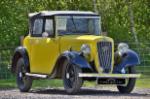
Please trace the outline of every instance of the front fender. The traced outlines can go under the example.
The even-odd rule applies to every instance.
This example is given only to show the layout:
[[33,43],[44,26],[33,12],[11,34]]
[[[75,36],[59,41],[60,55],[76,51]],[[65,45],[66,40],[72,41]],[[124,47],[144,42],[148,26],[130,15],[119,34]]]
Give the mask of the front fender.
[[86,59],[80,55],[80,53],[73,51],[67,51],[63,53],[63,56],[66,56],[70,63],[73,64],[74,64],[78,66],[82,69],[87,69],[92,70],[92,69],[90,65]]
[[116,73],[125,73],[124,69],[125,69],[126,67],[133,66],[140,64],[140,60],[138,54],[134,51],[130,49],[127,50],[122,53],[121,59],[122,58],[121,62],[115,65],[113,72]]

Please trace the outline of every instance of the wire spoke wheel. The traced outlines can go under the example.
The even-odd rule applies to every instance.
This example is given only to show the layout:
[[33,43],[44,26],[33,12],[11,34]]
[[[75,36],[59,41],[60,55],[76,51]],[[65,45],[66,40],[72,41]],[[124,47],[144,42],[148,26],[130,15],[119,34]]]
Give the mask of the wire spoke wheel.
[[79,79],[78,74],[81,73],[81,69],[77,66],[72,64],[66,63],[68,64],[65,64],[63,71],[63,79],[64,87],[67,93],[70,94],[74,94],[80,91],[80,86],[81,88],[83,81],[82,83],[82,78],[80,78]]
[[74,70],[73,66],[69,66],[69,64],[66,69],[66,73],[65,74],[66,80],[65,81],[68,87],[71,88],[72,88],[74,83],[75,77]]
[[18,88],[19,88],[21,92],[28,92],[30,89],[32,85],[32,79],[24,74],[28,71],[25,69],[25,66],[23,58],[20,58],[17,63],[17,71],[16,75],[17,74],[16,76],[17,78],[16,77],[17,81]]
[[[119,92],[124,93],[130,93],[134,88],[136,82],[136,78],[127,78],[126,80],[126,84],[122,86],[123,85],[118,85],[117,87],[119,91]],[[131,66],[126,68],[126,73],[131,74],[135,74],[136,73],[135,68],[134,66]]]

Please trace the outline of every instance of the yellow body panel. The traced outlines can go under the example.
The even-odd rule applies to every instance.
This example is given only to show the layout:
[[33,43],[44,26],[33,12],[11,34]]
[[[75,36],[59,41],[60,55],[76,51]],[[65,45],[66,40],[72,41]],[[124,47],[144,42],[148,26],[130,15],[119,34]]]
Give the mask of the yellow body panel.
[[[83,44],[87,44],[90,46],[91,50],[91,57],[89,61],[93,61],[94,60],[96,67],[97,70],[100,74],[102,70],[101,70],[98,57],[97,46],[97,42],[104,41],[108,41],[112,42],[113,49],[112,52],[112,59],[114,59],[114,43],[112,39],[108,37],[101,36],[89,35],[66,35],[64,36],[58,36],[54,38],[50,38],[34,37],[27,36],[24,40],[24,45],[27,49],[29,55],[30,65],[30,69],[31,73],[38,73],[47,74],[51,74],[54,68],[56,62],[60,54],[67,50],[71,49],[70,48],[75,51],[80,51],[81,45]],[[112,60],[112,65],[114,61],[115,60]]]
[[50,38],[36,37],[26,37],[24,41],[24,46],[26,46],[28,50],[30,62],[30,69],[31,73],[37,73],[46,74],[50,74],[52,71],[54,67],[56,61],[59,55],[59,46],[58,39],[54,38]]

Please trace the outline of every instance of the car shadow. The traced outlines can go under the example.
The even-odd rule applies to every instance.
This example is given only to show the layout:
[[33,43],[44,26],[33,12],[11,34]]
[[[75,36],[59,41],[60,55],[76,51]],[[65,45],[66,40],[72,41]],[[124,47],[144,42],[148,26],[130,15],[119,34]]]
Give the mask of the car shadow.
[[[124,94],[120,93],[117,91],[106,90],[102,90],[88,89],[81,89],[81,91],[77,94],[74,95],[82,96],[86,95],[87,97],[87,95],[94,96],[107,96],[105,95],[110,96],[132,96],[130,97],[135,96],[145,96],[145,97],[150,95],[150,94],[146,94],[135,92],[128,94]],[[53,94],[56,95],[54,94],[63,95],[69,95],[64,91],[66,90],[60,89],[38,89],[34,90],[31,90],[30,93],[46,94],[51,94],[49,95]]]

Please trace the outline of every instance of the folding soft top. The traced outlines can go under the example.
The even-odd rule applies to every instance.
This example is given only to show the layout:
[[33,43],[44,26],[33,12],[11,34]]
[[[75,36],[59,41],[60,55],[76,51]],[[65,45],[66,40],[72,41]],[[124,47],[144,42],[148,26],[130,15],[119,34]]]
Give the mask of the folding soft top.
[[37,16],[48,16],[61,15],[84,15],[82,16],[86,15],[93,16],[97,16],[99,15],[90,11],[42,11],[40,12],[30,13],[29,16],[31,18]]

